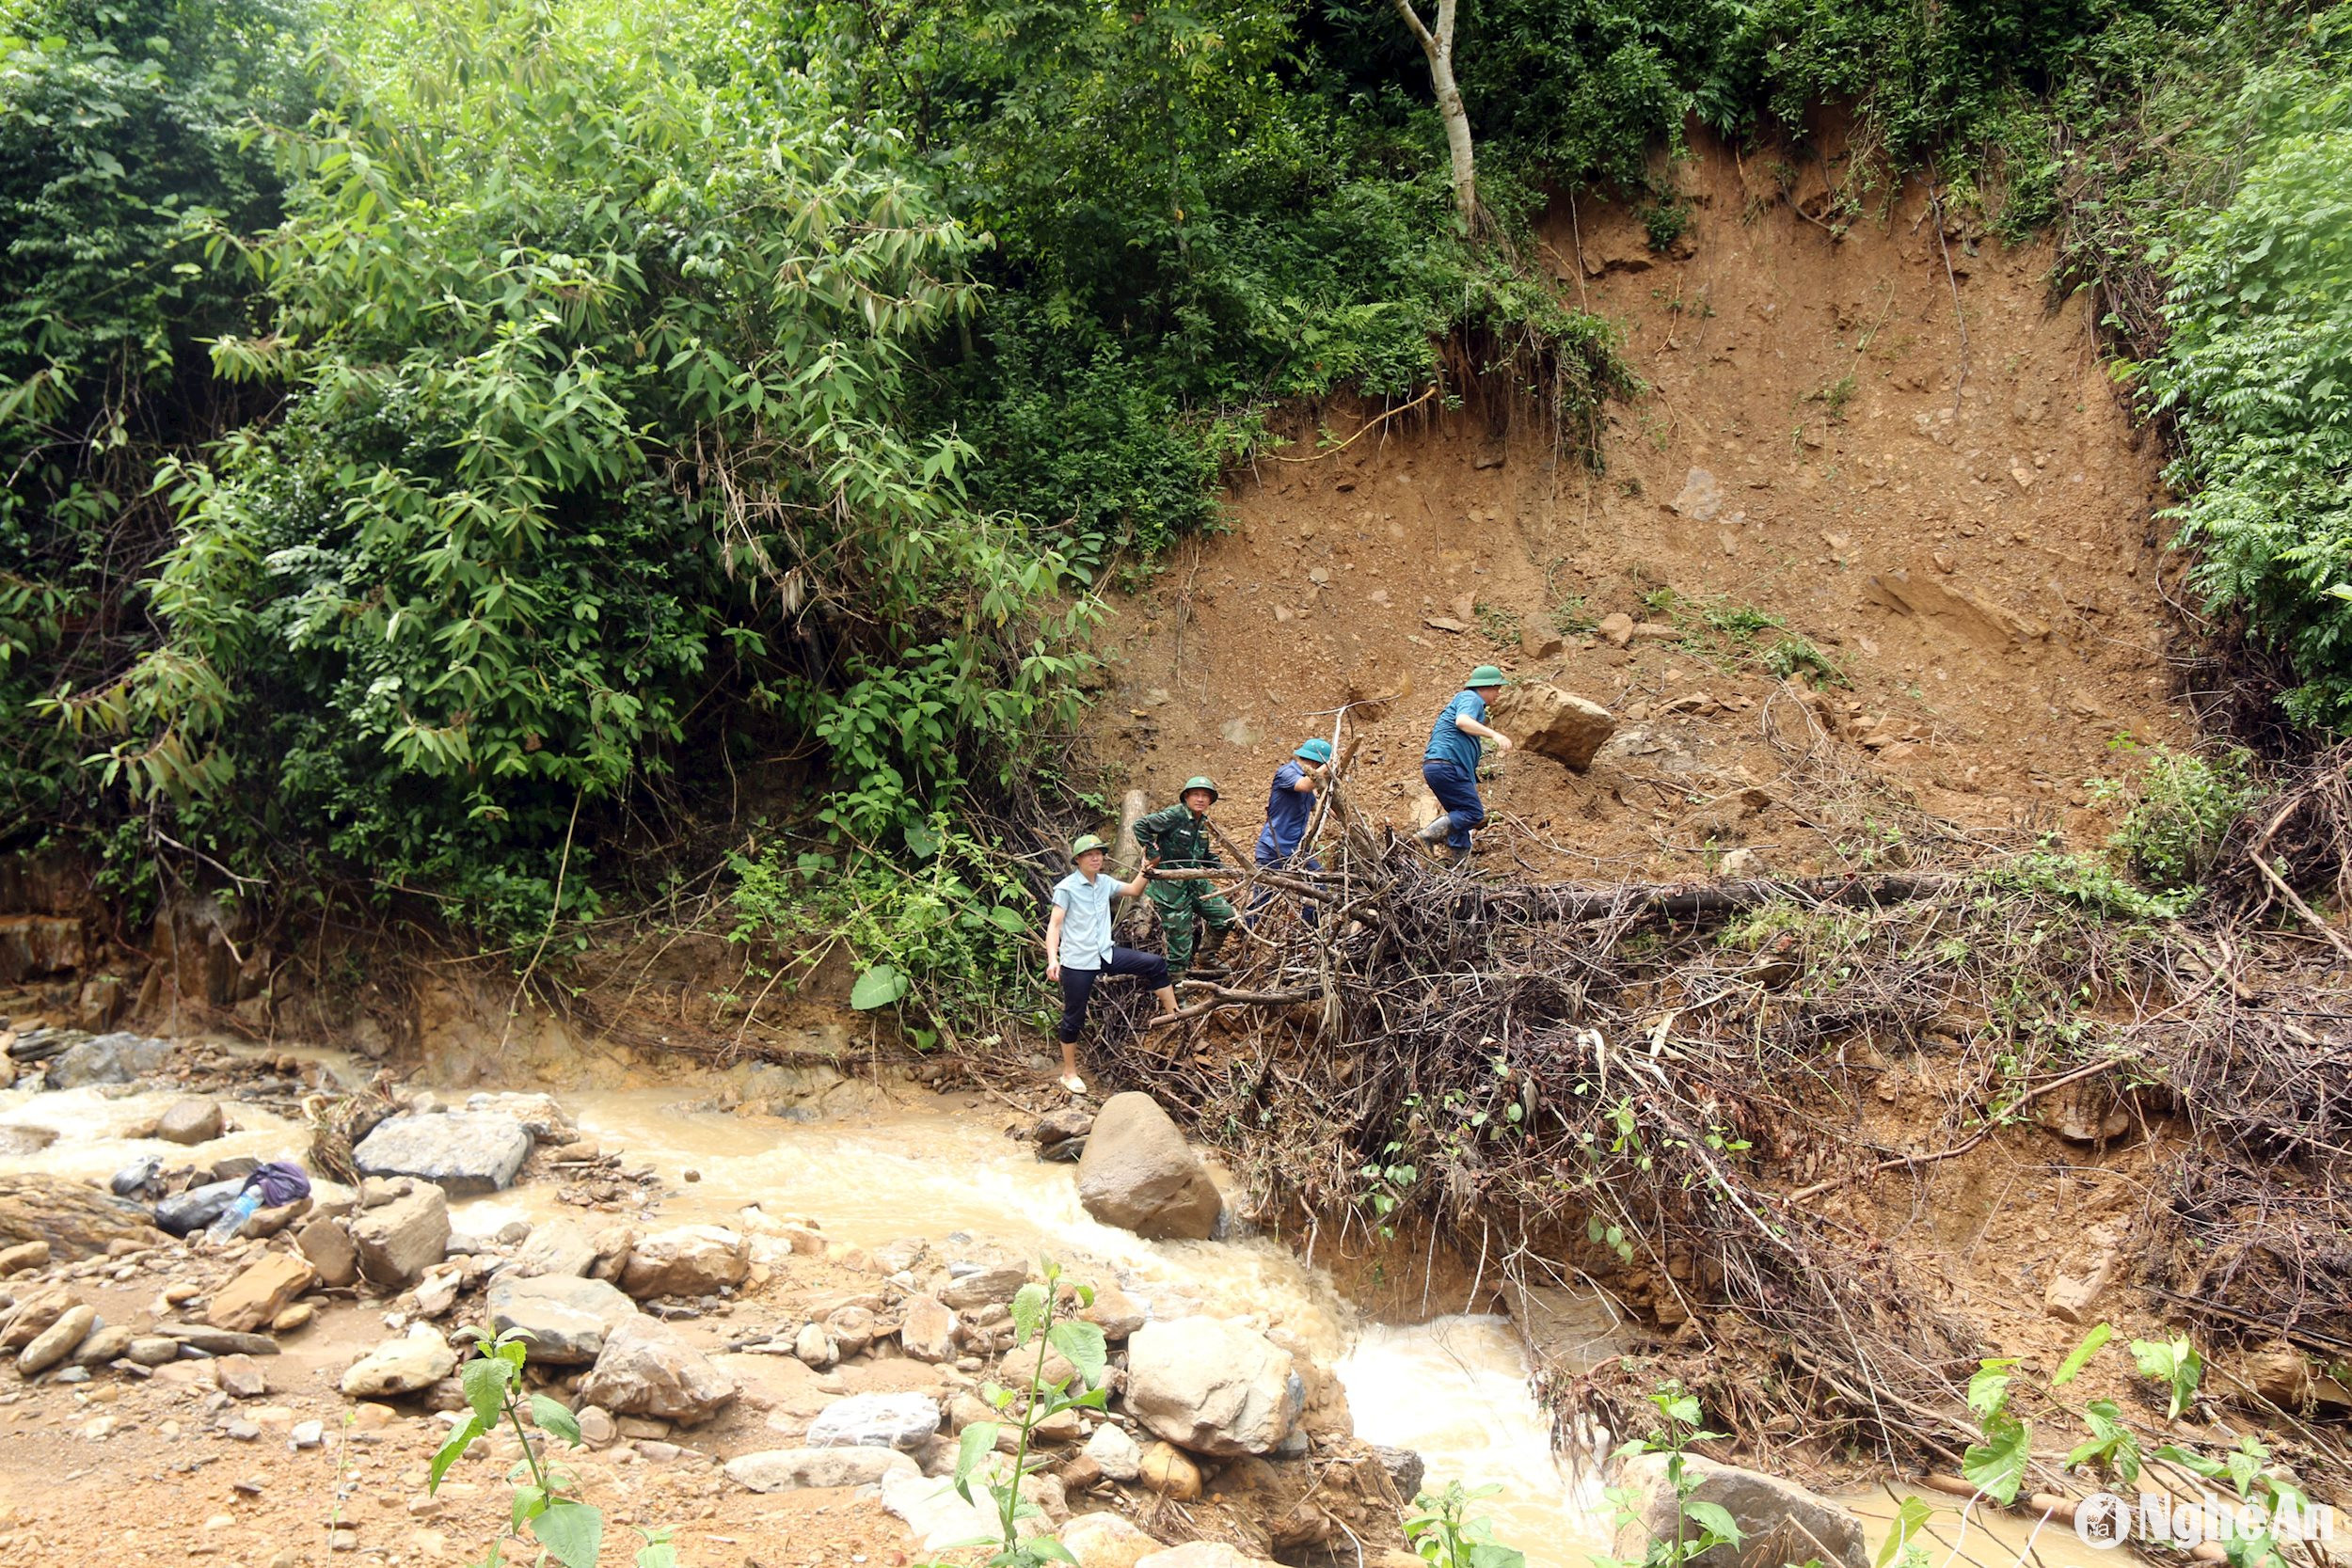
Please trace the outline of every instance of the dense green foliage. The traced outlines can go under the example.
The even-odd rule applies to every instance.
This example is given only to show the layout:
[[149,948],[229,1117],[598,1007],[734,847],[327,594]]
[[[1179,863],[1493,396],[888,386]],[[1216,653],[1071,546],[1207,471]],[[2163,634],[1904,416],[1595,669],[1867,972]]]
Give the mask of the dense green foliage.
[[735,804],[734,768],[789,758],[832,865],[747,858],[771,931],[829,897],[872,913],[869,959],[946,929],[958,959],[931,989],[991,983],[981,938],[1002,896],[966,808],[1051,783],[1039,759],[1079,715],[1096,585],[1216,521],[1218,473],[1265,443],[1274,407],[1351,394],[1399,400],[1483,375],[1548,407],[1564,451],[1583,446],[1603,399],[1631,387],[1607,323],[1577,312],[1525,258],[1553,192],[1598,184],[1643,201],[1661,245],[1683,221],[1673,162],[1692,121],[1803,163],[1826,108],[1859,128],[1846,184],[1926,166],[1954,199],[2064,225],[2076,277],[2160,278],[2153,315],[2120,329],[2179,439],[2184,526],[2210,597],[2296,659],[2299,718],[2340,722],[2352,689],[2352,606],[2323,593],[2352,567],[2346,436],[2347,105],[2340,24],[2253,0],[1960,0],[1930,8],[1886,0],[1470,0],[1458,51],[1481,164],[1479,233],[1457,217],[1423,63],[1389,7],[1368,1],[833,0],[761,13],[683,0],[415,0],[372,10],[280,0],[0,0],[0,802],[14,846],[53,832],[189,847],[241,875],[417,890],[507,941],[596,903],[616,843],[670,843]]

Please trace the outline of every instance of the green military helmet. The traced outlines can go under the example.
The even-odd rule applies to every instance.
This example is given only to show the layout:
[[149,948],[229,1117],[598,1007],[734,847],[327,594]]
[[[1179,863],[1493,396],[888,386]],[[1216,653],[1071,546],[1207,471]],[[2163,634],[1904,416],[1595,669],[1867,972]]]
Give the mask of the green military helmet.
[[1089,851],[1108,849],[1105,841],[1097,835],[1090,833],[1080,836],[1070,845],[1070,856],[1073,862]]
[[1206,775],[1197,775],[1187,780],[1179,792],[1179,800],[1196,789],[1207,791],[1211,795],[1213,802],[1219,798],[1220,793],[1214,780]]
[[1311,762],[1320,764],[1328,762],[1333,755],[1331,744],[1327,740],[1318,737],[1306,740],[1294,752],[1294,756]]
[[1467,689],[1498,688],[1510,684],[1507,678],[1499,668],[1490,664],[1478,666],[1471,672],[1465,683]]

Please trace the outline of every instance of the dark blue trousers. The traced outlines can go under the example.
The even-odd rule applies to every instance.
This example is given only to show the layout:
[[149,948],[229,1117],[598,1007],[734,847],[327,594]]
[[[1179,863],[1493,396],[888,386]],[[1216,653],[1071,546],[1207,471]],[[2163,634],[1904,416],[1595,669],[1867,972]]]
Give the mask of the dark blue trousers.
[[1098,970],[1083,970],[1062,965],[1059,983],[1065,1004],[1057,1035],[1062,1043],[1075,1043],[1084,1023],[1093,987],[1101,976],[1128,975],[1142,977],[1150,990],[1156,991],[1170,984],[1167,960],[1161,957],[1123,946],[1114,946],[1106,962]]
[[1447,842],[1451,848],[1466,849],[1470,846],[1472,830],[1483,825],[1487,817],[1472,773],[1451,761],[1432,760],[1424,762],[1422,772],[1427,786],[1449,814],[1450,827]]

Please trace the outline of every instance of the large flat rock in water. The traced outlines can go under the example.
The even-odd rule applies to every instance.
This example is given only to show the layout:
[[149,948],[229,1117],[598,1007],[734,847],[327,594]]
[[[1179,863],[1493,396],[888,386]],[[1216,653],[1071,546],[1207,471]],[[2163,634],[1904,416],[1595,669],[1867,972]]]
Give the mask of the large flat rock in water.
[[528,1132],[515,1118],[492,1114],[461,1113],[445,1115],[404,1115],[383,1120],[354,1150],[354,1160],[361,1174],[379,1177],[408,1176],[431,1181],[453,1197],[502,1191],[513,1183],[533,1143]]
[[166,1244],[168,1239],[150,1224],[148,1210],[110,1197],[97,1189],[43,1173],[0,1174],[0,1247],[39,1240],[49,1243],[53,1258],[63,1262],[104,1255],[111,1242],[128,1241],[141,1247]]

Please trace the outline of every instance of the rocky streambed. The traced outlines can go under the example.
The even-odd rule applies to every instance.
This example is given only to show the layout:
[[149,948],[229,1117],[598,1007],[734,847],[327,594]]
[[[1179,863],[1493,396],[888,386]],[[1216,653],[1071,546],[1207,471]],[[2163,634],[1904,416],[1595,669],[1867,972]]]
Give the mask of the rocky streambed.
[[[273,1568],[353,1555],[391,1563],[474,1561],[503,1523],[513,1436],[490,1438],[435,1493],[423,1466],[467,1408],[456,1375],[470,1328],[529,1337],[528,1384],[574,1410],[587,1446],[570,1460],[587,1497],[614,1515],[613,1561],[628,1526],[675,1529],[684,1562],[756,1564],[919,1561],[987,1533],[988,1520],[948,1484],[959,1433],[996,1415],[981,1396],[990,1383],[1026,1384],[1032,1352],[1011,1358],[1011,1300],[1048,1253],[1097,1292],[1084,1311],[1111,1347],[1108,1409],[1054,1417],[1023,1490],[1084,1567],[1410,1561],[1397,1522],[1422,1480],[1508,1482],[1489,1512],[1538,1562],[1577,1563],[1611,1544],[1595,1478],[1562,1473],[1503,1325],[1476,1318],[1368,1331],[1300,1259],[1227,1220],[1217,1180],[1143,1096],[1039,1117],[909,1089],[810,1121],[668,1091],[455,1095],[388,1086],[350,1146],[350,1183],[313,1171],[308,1196],[255,1215],[246,1235],[216,1247],[199,1230],[259,1162],[308,1161],[335,1064],[184,1045],[35,1041],[1,1107],[0,1184],[0,1342],[17,1371],[0,1394],[0,1563],[134,1560],[151,1551]],[[1858,1565],[1862,1533],[1834,1509],[1805,1526]],[[1748,1503],[1774,1519],[1808,1498]]]

